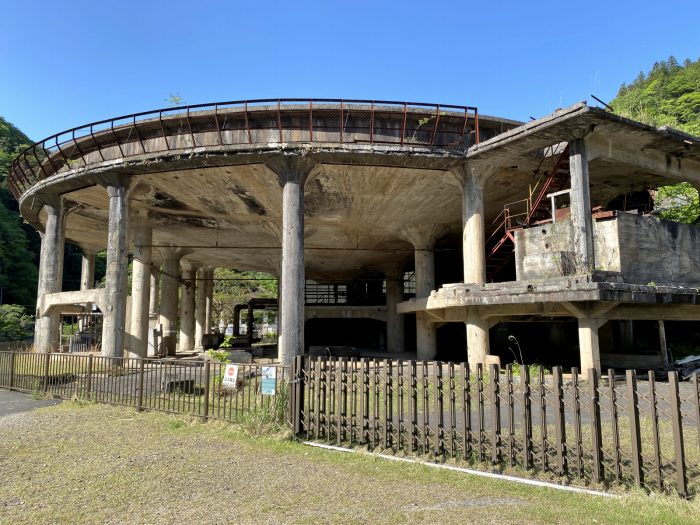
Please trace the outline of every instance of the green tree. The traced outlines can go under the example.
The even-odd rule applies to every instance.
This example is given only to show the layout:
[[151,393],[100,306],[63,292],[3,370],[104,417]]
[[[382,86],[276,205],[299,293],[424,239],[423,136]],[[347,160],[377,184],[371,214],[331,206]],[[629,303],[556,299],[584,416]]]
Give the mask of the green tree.
[[241,271],[227,268],[217,268],[214,274],[215,284],[214,282],[213,314],[215,319],[233,320],[233,310],[235,305],[244,303],[253,298],[277,298],[277,279],[269,274],[262,272]]
[[[629,85],[623,84],[611,105],[616,113],[654,126],[670,126],[693,135],[700,136],[700,59],[695,61],[685,60],[682,67],[672,55],[668,60],[655,63],[649,73],[642,73]],[[700,216],[700,209],[697,190],[686,183],[659,188],[656,200],[657,211],[662,218],[687,223],[697,222]]]
[[0,306],[0,341],[4,342],[9,341],[18,341],[26,339],[32,335],[32,318],[28,316],[22,306],[13,304],[4,304]]

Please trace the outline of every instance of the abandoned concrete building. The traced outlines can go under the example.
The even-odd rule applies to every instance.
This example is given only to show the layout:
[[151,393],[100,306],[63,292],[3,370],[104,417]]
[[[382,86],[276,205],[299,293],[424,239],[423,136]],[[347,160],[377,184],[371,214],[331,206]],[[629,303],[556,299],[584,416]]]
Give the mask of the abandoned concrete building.
[[[550,360],[586,369],[608,366],[654,367],[664,363],[663,350],[643,351],[634,341],[635,322],[646,321],[663,335],[663,321],[700,320],[700,227],[663,221],[650,214],[655,187],[685,181],[700,188],[700,139],[666,128],[657,129],[581,103],[527,123],[480,115],[474,107],[370,101],[288,99],[220,103],[167,109],[110,119],[62,132],[30,147],[14,161],[8,182],[25,219],[42,233],[35,346],[42,353],[57,348],[60,316],[96,306],[103,315],[101,353],[106,356],[169,354],[197,349],[217,322],[211,314],[213,268],[223,267],[267,272],[280,279],[278,357],[283,364],[311,348],[355,347],[360,354],[485,362],[491,354],[513,361],[512,345],[551,348]],[[81,291],[62,292],[63,242],[78,244],[84,253]],[[105,288],[94,288],[94,253],[107,248]],[[148,334],[162,324],[162,339],[155,348]]]

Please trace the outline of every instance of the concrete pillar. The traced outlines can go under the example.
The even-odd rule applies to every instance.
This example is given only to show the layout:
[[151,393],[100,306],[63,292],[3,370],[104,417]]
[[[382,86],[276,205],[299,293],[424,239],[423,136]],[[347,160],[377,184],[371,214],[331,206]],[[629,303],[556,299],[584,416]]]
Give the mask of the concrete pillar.
[[405,346],[404,337],[404,319],[403,315],[397,312],[397,304],[403,300],[403,272],[399,270],[386,272],[385,276],[386,280],[387,336],[387,348],[389,353],[395,353],[404,351]]
[[203,350],[203,334],[205,333],[206,311],[207,281],[207,268],[200,268],[196,273],[196,280],[195,293],[196,297],[195,304],[195,332],[194,339],[195,349],[199,351]]
[[[447,232],[447,228],[443,225],[426,224],[408,227],[401,234],[414,245],[416,295],[417,299],[429,297],[432,291],[436,288],[433,247],[437,239]],[[427,316],[416,314],[417,360],[433,360],[437,354],[436,333],[434,325]]]
[[480,316],[479,311],[477,307],[467,308],[466,323],[467,348],[468,360],[469,364],[473,366],[486,363],[486,356],[490,354],[489,335],[489,329],[488,322]]
[[183,264],[182,273],[182,277],[184,282],[181,287],[180,329],[180,335],[179,348],[180,352],[185,352],[192,351],[195,346],[195,311],[196,269],[187,264]]
[[304,185],[315,164],[313,160],[302,157],[285,157],[281,156],[266,164],[275,173],[282,188],[282,229],[281,233],[282,245],[280,283],[279,323],[278,356],[279,362],[284,365],[291,365],[294,357],[304,352],[304,297],[305,277],[304,254]]
[[593,237],[593,227],[590,198],[590,186],[586,145],[584,139],[575,139],[569,143],[570,172],[571,180],[571,218],[574,234],[574,249],[577,261],[577,271],[586,273],[591,272],[595,265]]
[[207,271],[206,291],[205,306],[205,321],[204,325],[205,329],[205,333],[212,333],[213,318],[212,314],[213,304],[214,282],[214,268],[209,268]]
[[34,346],[38,352],[46,353],[57,350],[60,341],[60,315],[58,311],[43,313],[41,307],[44,294],[60,292],[62,288],[63,262],[65,231],[64,225],[65,211],[60,200],[56,200],[44,205],[43,209],[47,216],[44,232],[41,236],[41,248],[38,277],[37,300],[37,308],[35,325]]
[[147,354],[149,357],[157,355],[157,342],[154,336],[154,330],[159,329],[159,310],[160,304],[159,300],[160,294],[160,264],[152,261],[150,276],[149,305],[148,345],[147,350]]
[[[81,278],[80,285],[80,290],[83,291],[94,288],[95,259],[96,253],[96,249],[85,247],[81,247],[82,253]],[[79,317],[79,330],[82,331],[87,328],[87,323],[85,317]],[[88,313],[92,311],[92,303],[87,304]]]
[[89,248],[84,248],[83,246],[82,251],[83,253],[82,258],[81,275],[80,290],[83,291],[95,288],[94,287],[95,262],[96,250]]
[[658,320],[658,331],[659,335],[660,351],[665,367],[669,366],[667,340],[665,330],[665,324],[664,320]]
[[177,334],[178,298],[180,271],[180,260],[183,255],[180,250],[173,248],[167,248],[163,250],[163,263],[161,279],[161,291],[159,323],[162,327],[163,331],[162,338],[163,354],[166,356],[173,356],[176,354]]
[[152,247],[152,226],[142,223],[132,224],[132,239],[133,245],[131,309],[130,330],[131,337],[128,352],[129,357],[144,357],[148,356],[149,336],[150,305],[152,288]]
[[580,352],[580,366],[582,374],[587,378],[589,369],[595,368],[600,373],[601,369],[600,354],[598,332],[602,323],[599,319],[583,318],[578,318],[578,333]]
[[106,305],[103,314],[102,347],[102,355],[108,357],[123,357],[124,351],[128,274],[128,251],[127,230],[129,219],[128,215],[127,188],[123,183],[115,181],[107,185],[109,200],[108,244],[107,249],[106,272]]
[[485,180],[485,176],[473,173],[469,170],[465,169],[460,171],[462,186],[462,214],[463,236],[462,242],[464,279],[464,283],[482,284],[486,282],[485,241],[483,191]]

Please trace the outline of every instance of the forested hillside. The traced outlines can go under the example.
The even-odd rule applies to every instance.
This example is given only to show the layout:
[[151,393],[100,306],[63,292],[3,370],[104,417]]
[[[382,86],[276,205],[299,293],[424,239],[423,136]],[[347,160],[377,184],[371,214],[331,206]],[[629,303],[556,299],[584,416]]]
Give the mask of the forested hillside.
[[0,283],[3,304],[19,304],[33,312],[36,297],[37,269],[40,241],[37,233],[31,226],[24,224],[17,211],[17,203],[8,191],[6,178],[13,156],[23,147],[31,143],[30,139],[4,118],[0,117]]
[[[687,60],[681,66],[672,55],[668,60],[655,63],[648,74],[641,73],[630,85],[623,84],[611,105],[616,113],[654,126],[666,125],[700,137],[700,59],[695,61]],[[661,188],[658,193],[656,203],[660,216],[672,220],[690,223],[697,222],[700,218],[700,204],[697,191],[687,183]]]

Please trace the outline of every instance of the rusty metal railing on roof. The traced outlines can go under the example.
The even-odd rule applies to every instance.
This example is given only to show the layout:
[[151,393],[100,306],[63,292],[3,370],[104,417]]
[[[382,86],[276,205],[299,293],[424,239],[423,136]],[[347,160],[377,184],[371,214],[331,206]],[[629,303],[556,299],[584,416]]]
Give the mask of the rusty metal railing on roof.
[[13,160],[8,179],[9,189],[17,199],[36,183],[53,175],[96,164],[143,155],[200,147],[243,146],[253,144],[302,142],[392,144],[404,146],[453,148],[465,149],[479,141],[479,121],[477,107],[394,101],[289,98],[221,102],[159,109],[98,121],[57,133],[26,148]]

